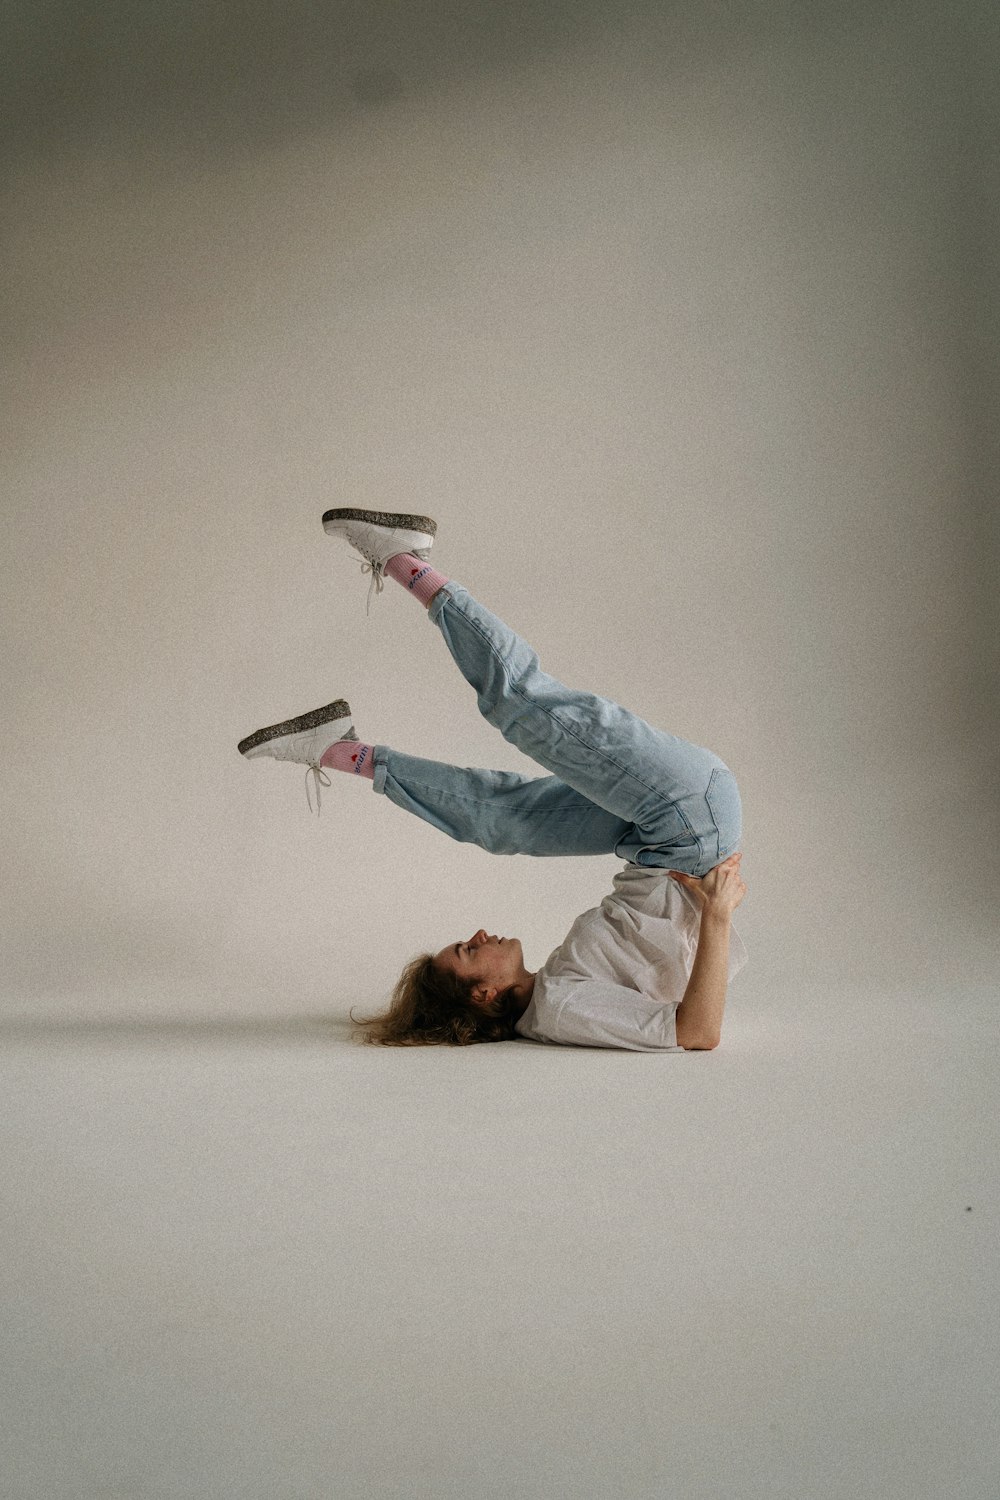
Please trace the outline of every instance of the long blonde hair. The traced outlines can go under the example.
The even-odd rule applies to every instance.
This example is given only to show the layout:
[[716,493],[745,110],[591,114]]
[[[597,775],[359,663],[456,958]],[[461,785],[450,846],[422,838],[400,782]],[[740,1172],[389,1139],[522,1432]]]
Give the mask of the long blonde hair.
[[355,1041],[371,1045],[406,1046],[441,1045],[459,1046],[515,1039],[514,1020],[506,994],[497,995],[487,1007],[472,1004],[471,995],[476,981],[463,980],[434,966],[434,955],[422,952],[407,963],[394,987],[388,1011],[365,1020],[355,1020],[352,1009],[349,1016],[356,1027],[368,1028]]

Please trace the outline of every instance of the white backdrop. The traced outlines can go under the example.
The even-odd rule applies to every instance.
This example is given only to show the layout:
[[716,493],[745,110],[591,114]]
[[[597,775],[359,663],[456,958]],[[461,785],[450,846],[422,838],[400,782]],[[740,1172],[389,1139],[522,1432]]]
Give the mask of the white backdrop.
[[[5,257],[0,873],[3,1500],[664,1500],[942,1500],[995,1500],[1000,1462],[996,1441],[998,826],[996,288],[997,14],[988,6],[561,4],[551,0],[294,0],[77,8],[68,0],[14,0],[0,70],[10,147],[3,190]],[[399,1050],[351,1047],[343,1017],[380,1008],[407,957],[485,927],[521,938],[532,969],[609,888],[618,860],[497,858],[449,839],[342,775],[310,818],[301,768],[242,761],[236,742],[261,725],[346,696],[362,738],[461,764],[533,769],[481,719],[434,626],[391,580],[366,619],[361,560],[322,534],[321,512],[338,504],[429,512],[440,524],[432,559],[532,641],[545,669],[722,754],[742,785],[747,897],[735,916],[751,960],[732,987],[716,1052],[660,1055],[527,1044]]]
[[209,116],[154,139],[95,132],[18,158],[11,243],[13,440],[5,447],[3,857],[7,888],[6,1003],[20,1013],[62,1007],[341,1008],[384,995],[407,956],[484,926],[522,936],[530,968],[542,962],[575,915],[607,890],[617,860],[527,861],[461,847],[341,779],[312,823],[298,773],[239,760],[235,742],[261,724],[346,695],[362,737],[447,761],[517,769],[529,764],[484,724],[435,633],[391,585],[367,621],[361,568],[320,531],[320,513],[333,504],[413,509],[440,522],[433,560],[532,640],[546,669],[719,752],[739,775],[745,806],[745,902],[737,922],[753,954],[745,985],[823,975],[844,980],[994,972],[997,878],[995,635],[983,451],[969,394],[985,364],[978,274],[988,205],[960,103],[974,28],[942,54],[943,21],[914,15],[905,67],[885,16],[746,39],[677,34],[644,13],[603,37],[597,22],[534,56],[464,74],[407,72],[406,34],[381,49],[401,86],[358,79],[365,52],[337,59],[359,98],[321,127],[312,114],[244,143]]

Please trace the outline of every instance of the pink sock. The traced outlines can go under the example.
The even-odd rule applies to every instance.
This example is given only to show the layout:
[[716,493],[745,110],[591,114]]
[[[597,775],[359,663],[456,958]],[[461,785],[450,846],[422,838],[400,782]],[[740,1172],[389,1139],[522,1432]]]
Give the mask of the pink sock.
[[385,574],[406,587],[426,608],[434,595],[448,580],[447,576],[435,570],[425,561],[412,554],[402,553],[394,556],[385,565]]
[[320,766],[348,772],[374,780],[374,745],[355,740],[342,740],[334,743],[325,751],[320,760]]

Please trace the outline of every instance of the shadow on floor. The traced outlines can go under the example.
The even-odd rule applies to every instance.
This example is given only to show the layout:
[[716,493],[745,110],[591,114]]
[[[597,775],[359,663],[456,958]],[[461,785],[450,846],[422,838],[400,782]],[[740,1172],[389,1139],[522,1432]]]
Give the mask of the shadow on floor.
[[348,1041],[354,1028],[346,1017],[322,1015],[297,1016],[185,1017],[43,1018],[0,1018],[0,1042],[54,1042],[106,1040],[144,1041],[197,1040],[250,1041],[257,1043],[270,1039],[281,1042],[306,1038],[324,1038],[339,1041]]

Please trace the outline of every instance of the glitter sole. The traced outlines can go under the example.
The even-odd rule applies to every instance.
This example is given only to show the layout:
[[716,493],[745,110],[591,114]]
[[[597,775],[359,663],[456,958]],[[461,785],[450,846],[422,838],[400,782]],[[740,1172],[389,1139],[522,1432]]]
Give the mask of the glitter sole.
[[347,701],[341,699],[323,707],[289,720],[260,729],[238,743],[238,750],[242,754],[269,740],[309,730],[320,724],[339,719],[350,719],[351,711]]
[[351,508],[341,508],[328,511],[322,517],[324,529],[328,522],[342,520],[356,520],[393,529],[402,529],[419,532],[436,537],[437,524],[432,518],[408,513],[394,513]]

